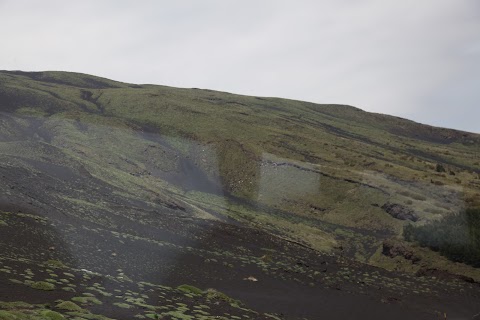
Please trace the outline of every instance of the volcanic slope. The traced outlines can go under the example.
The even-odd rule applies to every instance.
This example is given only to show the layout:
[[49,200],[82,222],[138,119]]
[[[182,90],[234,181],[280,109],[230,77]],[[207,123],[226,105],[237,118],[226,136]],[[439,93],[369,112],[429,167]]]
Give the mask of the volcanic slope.
[[[274,98],[251,97],[207,90],[128,84],[78,73],[0,71],[0,302],[0,317],[103,319],[159,318],[172,319],[435,319],[445,317],[470,319],[480,311],[480,269],[459,261],[452,261],[433,249],[403,238],[405,226],[421,227],[480,205],[480,135],[429,126],[390,116],[368,113],[350,106],[317,104]],[[474,227],[466,226],[465,233],[474,234]]]

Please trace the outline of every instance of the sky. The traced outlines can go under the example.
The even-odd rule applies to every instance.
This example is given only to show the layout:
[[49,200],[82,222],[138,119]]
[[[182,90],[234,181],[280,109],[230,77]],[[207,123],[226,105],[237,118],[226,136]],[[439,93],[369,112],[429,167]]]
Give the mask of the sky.
[[257,96],[273,96],[322,103],[349,104],[368,111],[394,115],[433,125],[480,133],[480,0],[338,0],[334,1],[280,0],[216,0],[126,1],[118,0],[88,1],[52,1],[0,0],[0,70],[42,71],[51,70],[80,72],[131,83],[203,88]]

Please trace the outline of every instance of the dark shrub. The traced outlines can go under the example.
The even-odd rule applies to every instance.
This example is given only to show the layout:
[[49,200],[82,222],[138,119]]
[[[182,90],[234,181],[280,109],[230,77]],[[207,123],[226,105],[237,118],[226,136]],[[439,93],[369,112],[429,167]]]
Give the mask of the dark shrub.
[[449,215],[440,220],[431,223],[427,225],[416,227],[411,224],[404,226],[404,238],[408,241],[416,241],[422,246],[439,252],[451,260],[469,264],[475,267],[480,267],[480,209],[468,209],[459,214]]

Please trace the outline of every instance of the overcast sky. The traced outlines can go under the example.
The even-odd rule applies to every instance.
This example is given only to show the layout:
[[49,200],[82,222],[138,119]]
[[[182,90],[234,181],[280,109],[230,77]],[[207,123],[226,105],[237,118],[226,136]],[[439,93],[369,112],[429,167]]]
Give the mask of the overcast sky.
[[251,95],[274,96],[324,103],[350,104],[369,111],[391,114],[430,124],[480,133],[480,0],[346,0],[324,1],[239,0],[103,1],[40,1],[0,0],[0,69],[15,70],[58,70],[82,72],[131,83],[151,83],[182,87],[198,87]]

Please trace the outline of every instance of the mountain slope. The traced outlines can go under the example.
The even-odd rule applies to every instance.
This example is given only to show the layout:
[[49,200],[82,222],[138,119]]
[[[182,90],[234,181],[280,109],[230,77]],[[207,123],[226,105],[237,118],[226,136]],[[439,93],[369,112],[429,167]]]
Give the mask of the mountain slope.
[[[254,311],[214,304],[207,294],[198,295],[213,305],[214,315],[264,317],[253,312],[282,313],[288,318],[317,318],[321,313],[331,319],[348,317],[339,305],[372,318],[363,306],[370,303],[380,316],[397,312],[398,317],[430,318],[435,309],[469,317],[478,311],[478,284],[463,281],[480,281],[479,269],[453,262],[435,252],[403,241],[402,233],[405,225],[423,225],[480,204],[480,135],[422,125],[404,119],[369,113],[350,106],[317,104],[274,98],[251,97],[198,89],[182,89],[151,85],[132,85],[81,74],[58,72],[35,73],[0,71],[0,169],[2,176],[0,207],[3,223],[1,261],[44,272],[46,260],[57,260],[81,279],[82,269],[96,272],[115,290],[133,290],[140,295],[138,284],[143,281],[168,287],[169,308],[161,309],[153,296],[143,298],[153,314],[177,312],[194,317],[191,298],[173,288],[186,282],[205,289],[211,286],[246,302]],[[129,312],[117,307],[93,307],[86,303],[86,309],[112,317],[147,316],[138,302],[121,297],[117,299],[129,305]],[[67,301],[93,285],[86,280],[74,282],[76,293],[66,290],[52,293]],[[421,276],[427,269],[444,280],[439,282]],[[35,238],[36,249],[16,238]],[[286,287],[300,297],[292,301],[285,296]],[[173,302],[186,304],[188,310],[178,309]],[[435,303],[428,299],[434,292],[440,297]],[[325,304],[313,302],[318,295],[324,297]],[[116,301],[107,297],[104,303],[110,306]],[[19,297],[28,294],[18,288]],[[13,277],[6,272],[5,281]],[[260,281],[243,280],[252,277]]]

